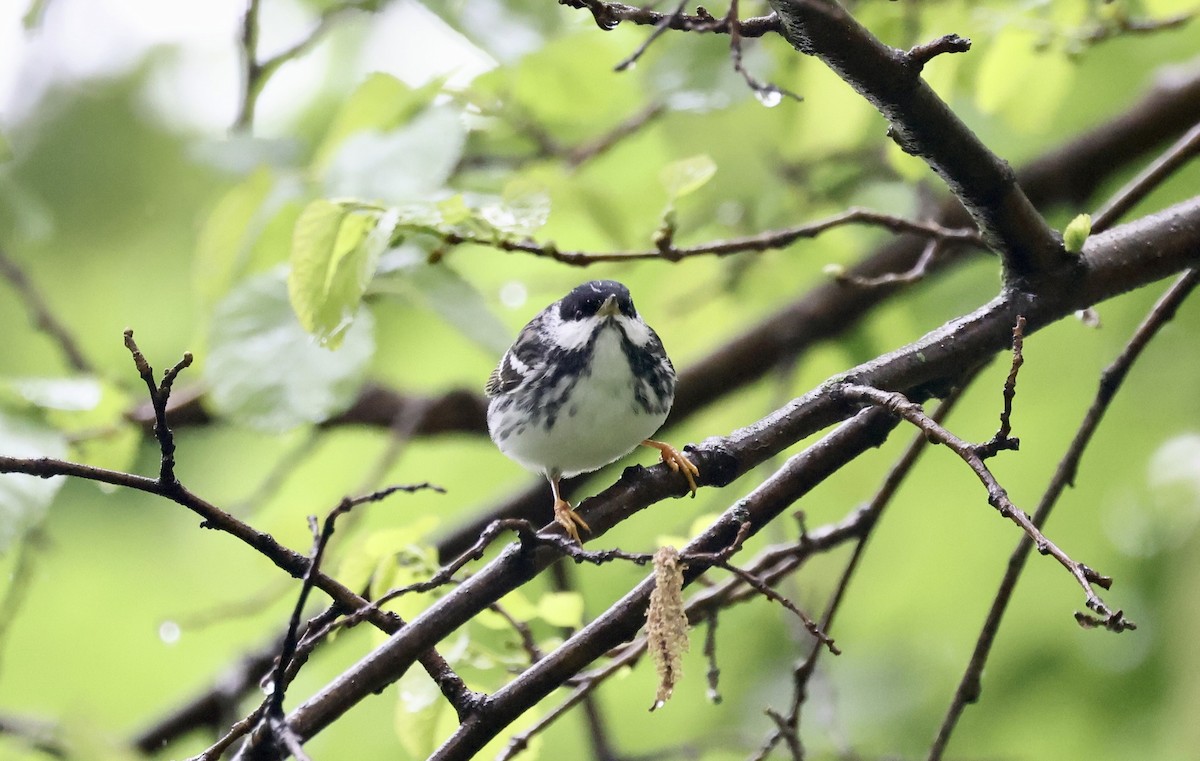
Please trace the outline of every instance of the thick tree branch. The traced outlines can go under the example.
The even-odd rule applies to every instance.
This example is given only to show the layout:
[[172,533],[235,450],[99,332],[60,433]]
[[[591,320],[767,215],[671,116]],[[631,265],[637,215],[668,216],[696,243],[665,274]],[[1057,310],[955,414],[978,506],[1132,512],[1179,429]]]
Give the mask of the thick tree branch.
[[[696,14],[666,13],[616,2],[605,2],[601,0],[559,0],[559,4],[578,9],[585,9],[591,12],[598,26],[605,31],[611,30],[624,21],[640,25],[659,26],[678,31],[726,34],[730,33],[728,17],[716,18],[702,7],[698,8]],[[759,37],[779,29],[779,18],[774,14],[747,19],[740,22],[740,32],[742,37]]]
[[[725,485],[759,463],[817,431],[855,414],[854,406],[830,391],[833,385],[848,383],[904,392],[917,399],[955,380],[962,371],[1008,348],[1016,315],[1025,314],[1030,333],[1078,310],[1180,270],[1200,264],[1200,202],[1200,197],[1090,239],[1078,267],[1059,275],[1062,279],[1035,297],[1010,289],[972,314],[955,320],[897,351],[850,370],[758,422],[727,437],[710,439],[690,451],[705,485]],[[418,653],[425,651],[496,599],[534,576],[558,555],[544,545],[531,552],[513,544],[485,568],[445,596],[288,717],[291,728],[302,741],[319,731],[364,697],[392,682],[410,667]],[[612,609],[612,617],[600,618],[479,706],[438,756],[442,758],[466,758],[517,715],[611,647],[632,635],[640,624],[633,598],[649,591],[641,587]],[[666,467],[645,469],[629,469],[614,486],[580,506],[597,537],[622,520],[665,496],[678,495],[681,489]],[[805,453],[806,461],[819,463],[792,474],[788,487],[804,484],[801,494],[831,468],[878,442],[890,428],[868,411]],[[690,552],[713,552],[729,545],[735,525],[710,530],[686,549]],[[745,513],[747,500],[731,509],[730,517]]]
[[987,242],[1002,255],[1007,284],[1020,287],[1075,264],[1063,250],[1058,234],[1048,226],[1019,186],[1010,166],[990,151],[919,76],[930,51],[940,50],[939,46],[921,47],[909,53],[883,44],[833,0],[770,0],[782,23],[783,36],[800,52],[817,57],[875,106],[890,121],[889,135],[903,150],[926,161],[943,179],[973,217]]
[[[1037,159],[1018,173],[1022,185],[1040,209],[1063,203],[1077,208],[1108,178],[1165,141],[1175,138],[1200,118],[1200,74],[1189,77],[1162,77],[1146,96],[1123,113]],[[835,337],[878,304],[900,291],[899,285],[882,285],[877,293],[828,281],[683,371],[671,422],[681,421],[722,396],[752,382],[815,343]],[[415,432],[421,436],[458,431],[483,434],[485,402],[480,395],[460,390],[436,398],[413,398],[376,385],[368,385],[350,410],[327,422],[326,426],[350,425],[393,426],[397,417],[422,415]],[[460,555],[492,520],[506,516],[537,517],[543,524],[549,520],[549,506],[543,481],[497,509],[445,536],[440,545],[443,563]],[[157,747],[190,728],[212,724],[219,705],[227,705],[230,683],[222,678],[213,689],[201,693],[138,739],[140,747]],[[904,235],[885,244],[849,271],[855,276],[875,278],[911,268],[925,249],[924,239]],[[212,423],[196,394],[184,399],[177,388],[171,399],[170,415],[173,427]],[[971,223],[959,204],[947,201],[933,218],[940,224],[951,229]],[[941,272],[962,258],[947,255],[930,264],[930,272]],[[131,415],[145,425],[155,420],[149,403]],[[263,669],[256,666],[244,686],[252,687]]]

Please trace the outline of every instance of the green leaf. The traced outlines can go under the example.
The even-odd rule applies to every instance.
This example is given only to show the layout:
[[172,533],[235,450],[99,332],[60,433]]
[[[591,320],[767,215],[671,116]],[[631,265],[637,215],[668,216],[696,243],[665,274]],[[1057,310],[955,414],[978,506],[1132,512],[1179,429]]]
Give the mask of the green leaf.
[[318,346],[297,320],[289,302],[284,273],[277,271],[250,278],[232,290],[215,308],[211,324],[210,348],[204,375],[215,411],[232,421],[265,431],[281,431],[306,423],[318,423],[343,410],[353,401],[374,351],[373,323],[368,312],[362,309],[344,335],[337,353]]
[[194,271],[197,289],[204,300],[210,304],[225,293],[240,273],[240,265],[246,261],[249,248],[257,236],[252,224],[259,217],[262,206],[274,183],[273,173],[267,167],[261,167],[230,189],[217,203],[205,221],[198,235]]
[[[64,476],[46,479],[22,474],[0,474],[0,554],[4,553],[15,539],[31,526],[40,521],[65,480]],[[14,458],[64,457],[66,452],[66,439],[61,433],[23,417],[0,411],[0,453]]]
[[520,236],[529,236],[546,224],[550,211],[550,200],[542,185],[535,185],[523,180],[515,180],[506,185],[499,201],[486,204],[480,209],[480,215],[487,224],[502,232]]
[[405,244],[390,251],[380,261],[379,270],[380,274],[371,285],[371,292],[404,297],[434,312],[463,335],[494,355],[502,354],[511,342],[512,337],[506,325],[491,309],[482,295],[475,287],[444,262],[430,264],[424,251],[412,244]]
[[9,141],[5,136],[3,132],[0,132],[0,163],[4,163],[10,161],[14,156],[11,145]]
[[15,398],[21,407],[38,409],[48,424],[71,439],[70,456],[78,462],[111,470],[124,470],[130,468],[143,438],[138,426],[125,418],[132,400],[122,388],[88,377],[71,378],[26,378],[10,380],[0,384],[0,404]]
[[441,216],[442,223],[450,226],[459,225],[471,219],[474,213],[472,209],[468,206],[462,194],[456,194],[437,203],[436,206]]
[[319,173],[323,172],[344,141],[352,135],[366,131],[389,131],[406,122],[416,113],[430,104],[441,88],[443,81],[439,78],[415,90],[388,73],[376,72],[369,75],[346,100],[331,124],[314,155],[313,168]]
[[358,312],[362,297],[377,265],[380,255],[387,247],[397,219],[397,213],[320,199],[310,203],[297,219],[294,231],[288,281],[288,294],[301,325],[325,347],[336,348]]
[[1092,220],[1089,214],[1084,213],[1078,215],[1068,224],[1063,233],[1064,247],[1067,252],[1075,254],[1081,253],[1091,230]]
[[324,195],[332,197],[352,197],[385,200],[390,203],[424,199],[442,189],[460,159],[466,140],[466,130],[458,113],[450,108],[438,107],[423,111],[404,126],[390,131],[375,130],[358,132],[345,140],[331,158],[323,175]]
[[3,384],[30,405],[47,410],[56,410],[73,412],[93,410],[100,403],[103,391],[101,384],[95,378],[85,377],[77,378],[21,378],[8,380]]
[[676,200],[697,190],[708,182],[714,175],[717,169],[715,162],[706,153],[676,161],[665,166],[660,173],[660,179],[667,191],[669,203],[673,204]]

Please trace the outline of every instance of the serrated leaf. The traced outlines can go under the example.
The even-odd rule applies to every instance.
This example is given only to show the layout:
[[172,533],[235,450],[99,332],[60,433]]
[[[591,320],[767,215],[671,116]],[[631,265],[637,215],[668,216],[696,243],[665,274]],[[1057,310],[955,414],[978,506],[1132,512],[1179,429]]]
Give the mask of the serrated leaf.
[[354,205],[320,199],[310,203],[297,219],[293,238],[287,292],[301,325],[327,348],[336,348],[358,312],[362,297],[373,274],[380,255],[386,248],[396,223],[397,213],[358,208]]
[[[46,479],[22,474],[0,474],[0,554],[4,553],[15,539],[31,526],[40,521],[59,490],[65,482],[65,476]],[[61,433],[31,420],[0,411],[0,452],[9,457],[22,458],[48,457],[61,459],[66,453],[66,439]]]
[[245,262],[250,248],[257,236],[252,224],[261,211],[262,206],[274,184],[273,173],[265,167],[260,167],[241,182],[229,189],[216,204],[201,228],[197,240],[194,273],[197,290],[207,303],[213,302],[226,292],[239,273],[239,265]]
[[470,283],[444,262],[430,264],[424,252],[415,245],[407,244],[387,252],[379,263],[380,276],[370,285],[372,293],[390,294],[402,296],[433,311],[454,328],[489,352],[498,356],[508,347],[512,338],[506,325],[494,314],[481,293]]
[[457,112],[444,106],[423,111],[402,127],[389,131],[378,130],[359,132],[347,138],[331,158],[324,174],[324,195],[334,197],[342,196],[375,199],[393,203],[424,199],[442,189],[460,159],[466,139],[466,131]]
[[1063,233],[1064,248],[1067,252],[1075,254],[1081,253],[1086,242],[1091,232],[1092,220],[1090,214],[1083,213],[1078,215],[1068,224]]
[[717,169],[716,165],[712,158],[706,154],[702,154],[673,162],[664,167],[660,173],[660,180],[667,191],[669,202],[673,202],[682,197],[694,192],[707,183],[714,175]]
[[317,423],[345,409],[353,400],[374,351],[373,323],[368,311],[360,310],[337,352],[319,347],[298,322],[289,302],[284,273],[277,271],[253,277],[237,286],[216,306],[210,327],[209,353],[204,376],[210,390],[209,398],[216,411],[233,422],[268,431],[281,431],[306,423]]

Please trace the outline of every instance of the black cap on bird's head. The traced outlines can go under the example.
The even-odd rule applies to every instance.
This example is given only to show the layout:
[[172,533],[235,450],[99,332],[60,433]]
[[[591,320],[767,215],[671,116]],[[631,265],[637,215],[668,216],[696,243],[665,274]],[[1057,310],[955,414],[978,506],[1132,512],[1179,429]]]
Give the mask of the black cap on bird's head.
[[560,318],[565,321],[577,321],[596,316],[614,316],[618,313],[630,318],[636,317],[637,313],[628,289],[620,282],[609,280],[598,280],[585,283],[575,288],[560,301]]

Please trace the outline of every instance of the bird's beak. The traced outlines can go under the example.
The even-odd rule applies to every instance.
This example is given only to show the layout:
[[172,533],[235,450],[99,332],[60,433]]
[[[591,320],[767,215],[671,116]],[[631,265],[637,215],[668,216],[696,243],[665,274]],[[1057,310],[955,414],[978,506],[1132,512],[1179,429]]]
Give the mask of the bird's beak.
[[616,297],[611,295],[609,295],[596,314],[601,317],[616,317],[620,312]]

